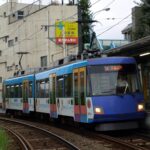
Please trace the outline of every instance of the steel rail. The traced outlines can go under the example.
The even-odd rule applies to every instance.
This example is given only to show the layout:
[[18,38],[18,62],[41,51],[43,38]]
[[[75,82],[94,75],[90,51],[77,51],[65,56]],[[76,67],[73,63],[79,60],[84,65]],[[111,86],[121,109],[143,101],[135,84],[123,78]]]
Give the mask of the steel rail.
[[49,136],[57,139],[62,143],[66,145],[66,147],[67,147],[72,150],[78,150],[80,149],[68,141],[61,137],[47,130],[43,129],[39,127],[37,127],[33,125],[18,121],[10,119],[2,118],[0,116],[0,120],[4,120],[5,121],[17,123],[31,128],[36,129],[43,132]]
[[22,135],[6,127],[1,127],[4,129],[8,132],[12,134],[12,135],[16,137],[19,142],[22,149],[25,150],[33,150],[33,149],[29,142],[22,136],[20,136]]
[[106,136],[108,135],[104,135],[100,134],[102,135],[98,135],[96,136],[107,140],[112,141],[118,144],[126,146],[128,148],[135,150],[149,150],[149,149],[138,146],[127,142],[125,142],[120,139],[112,137]]

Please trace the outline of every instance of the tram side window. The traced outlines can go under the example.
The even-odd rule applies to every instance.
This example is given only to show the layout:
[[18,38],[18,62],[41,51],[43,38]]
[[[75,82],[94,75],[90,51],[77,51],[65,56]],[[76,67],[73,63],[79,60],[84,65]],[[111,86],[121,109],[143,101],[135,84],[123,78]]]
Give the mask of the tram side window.
[[10,86],[6,86],[6,98],[10,98]]
[[41,98],[45,98],[45,81],[41,81],[40,84],[40,96]]
[[[40,81],[36,82],[36,97],[39,98],[45,98],[45,81],[41,80],[43,81]],[[32,88],[32,87],[31,86],[31,88]]]
[[89,81],[89,75],[87,75],[87,81],[86,79],[87,88],[86,86],[87,91],[87,95],[88,97],[91,96],[90,89],[90,81],[89,83],[90,79]]
[[128,87],[129,89],[129,91],[133,91],[134,92],[139,91],[139,89],[140,85],[139,84],[138,86],[139,82],[137,82],[137,79],[136,74],[131,75],[133,74],[129,75],[128,76],[128,82],[130,86]]
[[32,98],[32,83],[30,81],[29,86],[29,98]]
[[78,73],[75,73],[74,76],[74,93],[75,101],[75,105],[78,105]]
[[40,82],[38,82],[40,81],[36,82],[36,97],[39,98],[40,98]]
[[57,97],[64,97],[64,77],[62,76],[58,76],[57,79]]
[[10,98],[14,98],[15,94],[14,86],[11,86],[10,91]]
[[45,83],[45,97],[48,98],[49,96],[49,83],[48,78]]
[[84,83],[85,77],[84,72],[80,72],[80,90],[81,104],[84,105],[85,105],[85,99],[84,101],[85,97],[85,81]]
[[52,86],[53,88],[52,84],[53,86],[52,82],[52,78],[51,77],[49,83],[49,87],[50,99],[51,100],[50,103],[52,103],[52,98],[53,100],[52,94],[53,90]]
[[19,85],[18,94],[19,92],[19,97],[22,98],[22,85],[23,84]]
[[17,98],[19,97],[19,85],[15,85],[14,88],[14,97]]
[[56,90],[57,92],[56,88],[56,84],[57,80],[56,81],[56,76],[51,75],[50,77],[50,81],[49,85],[50,89],[49,87],[50,93],[50,104],[56,104],[56,99],[55,101],[56,95]]
[[72,78],[72,74],[67,74],[69,75],[65,75],[65,85],[64,89],[65,91],[65,95],[63,96],[68,97],[72,97],[72,92],[73,94],[72,89],[73,88],[72,85],[73,87],[72,81],[73,83]]

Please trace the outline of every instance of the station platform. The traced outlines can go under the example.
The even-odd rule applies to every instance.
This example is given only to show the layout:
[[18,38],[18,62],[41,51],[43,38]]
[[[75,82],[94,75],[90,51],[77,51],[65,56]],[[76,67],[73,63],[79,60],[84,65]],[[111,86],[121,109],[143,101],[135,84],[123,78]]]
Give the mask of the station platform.
[[5,113],[5,109],[4,111],[1,107],[0,109],[0,113]]
[[150,130],[150,110],[148,110],[147,113],[144,124],[141,126],[144,128]]

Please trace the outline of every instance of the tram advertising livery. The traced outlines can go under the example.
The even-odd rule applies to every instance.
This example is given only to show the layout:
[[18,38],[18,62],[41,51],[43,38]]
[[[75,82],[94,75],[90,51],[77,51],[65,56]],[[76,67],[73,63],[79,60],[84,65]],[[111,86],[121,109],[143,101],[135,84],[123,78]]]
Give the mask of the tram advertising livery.
[[36,113],[40,115],[46,115],[50,118],[55,119],[63,119],[72,120],[76,123],[80,123],[94,126],[96,130],[109,130],[128,129],[137,128],[140,121],[145,118],[144,105],[144,99],[142,91],[136,63],[134,58],[124,57],[106,57],[104,58],[98,58],[85,60],[81,60],[41,72],[34,74],[26,75],[12,78],[5,80],[3,84],[4,98],[3,102],[7,113],[20,114],[27,114]]

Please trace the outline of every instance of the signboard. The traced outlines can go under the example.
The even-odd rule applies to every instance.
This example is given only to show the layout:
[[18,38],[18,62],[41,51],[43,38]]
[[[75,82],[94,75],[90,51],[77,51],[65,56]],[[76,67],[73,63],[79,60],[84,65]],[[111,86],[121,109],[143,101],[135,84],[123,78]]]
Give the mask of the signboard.
[[56,27],[55,30],[56,40],[56,44],[63,44],[63,39],[65,40],[65,44],[77,44],[78,42],[78,24],[76,22],[60,21],[56,21],[56,25],[55,23]]

